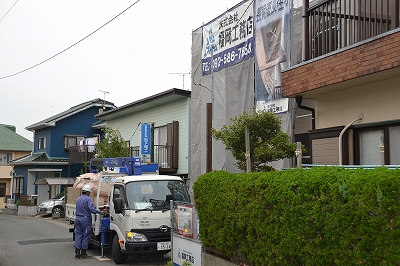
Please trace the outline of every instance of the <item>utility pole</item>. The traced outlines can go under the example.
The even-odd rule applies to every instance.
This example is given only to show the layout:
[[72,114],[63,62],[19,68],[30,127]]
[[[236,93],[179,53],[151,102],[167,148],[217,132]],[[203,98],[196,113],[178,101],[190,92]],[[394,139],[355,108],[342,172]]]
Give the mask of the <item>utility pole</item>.
[[184,88],[184,81],[185,75],[189,75],[192,73],[188,72],[190,73],[168,73],[171,74],[181,75],[183,78],[183,90]]

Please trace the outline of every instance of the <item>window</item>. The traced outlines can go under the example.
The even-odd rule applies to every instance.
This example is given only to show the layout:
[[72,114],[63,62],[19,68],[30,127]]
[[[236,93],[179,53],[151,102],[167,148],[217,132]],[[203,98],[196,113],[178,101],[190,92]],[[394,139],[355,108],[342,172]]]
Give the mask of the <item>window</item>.
[[41,137],[39,138],[38,139],[38,150],[45,149],[46,147],[46,139],[45,137]]
[[166,180],[159,180],[155,181],[143,181],[131,182],[127,183],[126,188],[126,192],[127,208],[139,210],[145,209],[156,210],[164,210],[168,206],[170,200],[185,202],[190,202],[190,197],[188,193],[185,185],[182,181]]
[[158,163],[161,168],[178,168],[178,159],[179,127],[179,121],[174,121],[171,123],[169,123],[165,126],[154,128],[154,162]]
[[167,159],[167,152],[166,154],[167,148],[167,126],[160,126],[162,127],[158,127],[154,128],[154,137],[153,135],[154,141],[154,157],[153,161],[159,164],[161,168],[162,167],[165,168],[169,168],[167,164],[168,164]]
[[14,194],[19,195],[23,193],[23,184],[24,178],[22,177],[16,177],[12,180],[14,180],[13,188],[14,190]]
[[380,145],[382,141],[384,148],[384,161],[385,165],[400,165],[400,124],[389,124],[387,125],[380,125],[367,128],[358,128],[355,130],[356,144],[356,156],[355,160],[357,164],[364,165],[381,165],[381,156]]
[[85,136],[70,136],[66,135],[68,136],[64,136],[64,149],[68,150],[70,147],[79,146],[81,141],[85,139]]
[[6,184],[4,183],[0,183],[0,197],[5,197],[6,193]]
[[369,131],[364,131],[360,132],[359,138],[360,146],[360,164],[363,165],[377,165],[381,164],[381,157],[379,145],[380,145],[380,137],[382,133],[383,135],[383,130],[367,130]]
[[117,198],[121,198],[123,202],[123,206],[125,207],[125,192],[124,187],[119,185],[115,185],[114,187],[113,194],[113,199]]
[[12,160],[12,153],[0,153],[0,165],[7,165],[8,162]]
[[395,126],[397,127],[390,127],[389,130],[389,144],[390,150],[389,154],[390,160],[390,164],[395,165],[400,165],[400,126]]

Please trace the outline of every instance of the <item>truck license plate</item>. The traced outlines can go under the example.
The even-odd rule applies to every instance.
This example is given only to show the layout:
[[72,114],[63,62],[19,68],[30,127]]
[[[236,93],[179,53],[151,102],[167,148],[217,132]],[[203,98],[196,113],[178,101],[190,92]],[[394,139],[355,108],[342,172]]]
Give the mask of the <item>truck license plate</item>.
[[158,242],[157,245],[157,250],[167,250],[171,249],[171,242]]

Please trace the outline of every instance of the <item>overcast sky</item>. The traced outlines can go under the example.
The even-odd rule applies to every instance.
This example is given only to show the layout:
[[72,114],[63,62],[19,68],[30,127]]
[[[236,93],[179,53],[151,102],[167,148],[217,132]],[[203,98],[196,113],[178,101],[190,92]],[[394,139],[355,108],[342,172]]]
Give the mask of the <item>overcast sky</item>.
[[[190,90],[191,82],[189,73],[191,69],[191,32],[238,4],[240,0],[108,0],[0,0],[0,100],[0,124],[16,125],[18,134],[32,141],[33,135],[26,127],[83,102],[98,98],[105,99],[112,102],[118,107],[172,88]],[[105,94],[100,91],[109,92]]]

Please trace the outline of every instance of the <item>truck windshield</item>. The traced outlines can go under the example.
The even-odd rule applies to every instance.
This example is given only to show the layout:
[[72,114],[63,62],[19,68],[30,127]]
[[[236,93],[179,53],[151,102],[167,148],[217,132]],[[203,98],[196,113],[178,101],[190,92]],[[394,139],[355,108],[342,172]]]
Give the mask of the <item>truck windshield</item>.
[[188,192],[184,183],[180,181],[173,181],[141,181],[128,183],[126,186],[126,195],[128,208],[135,210],[165,210],[170,208],[170,200],[178,201],[183,202],[190,202],[190,198]]

